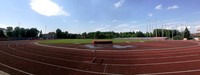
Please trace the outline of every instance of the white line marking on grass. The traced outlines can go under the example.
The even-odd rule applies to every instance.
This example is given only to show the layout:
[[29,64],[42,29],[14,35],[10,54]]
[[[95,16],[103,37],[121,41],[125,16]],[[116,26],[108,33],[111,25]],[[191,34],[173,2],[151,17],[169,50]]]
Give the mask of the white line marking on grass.
[[120,74],[106,73],[96,72],[92,71],[88,71],[79,69],[72,68],[61,66],[52,64],[39,61],[25,58],[23,57],[18,56],[4,52],[5,51],[0,50],[0,52],[1,52],[7,55],[21,59],[33,62],[41,64],[50,66],[55,67],[56,67],[64,69],[76,71],[88,73],[98,74],[102,74],[115,75],[122,75]]
[[166,72],[155,73],[151,73],[141,74],[135,74],[138,75],[157,75],[168,74],[172,74],[185,73],[196,72],[200,72],[200,69],[196,69],[194,70],[190,70],[178,71]]
[[[22,70],[9,66],[2,63],[0,63],[0,65],[1,65],[14,70],[22,73],[30,75],[35,75],[33,74]],[[0,74],[1,75],[1,72]]]

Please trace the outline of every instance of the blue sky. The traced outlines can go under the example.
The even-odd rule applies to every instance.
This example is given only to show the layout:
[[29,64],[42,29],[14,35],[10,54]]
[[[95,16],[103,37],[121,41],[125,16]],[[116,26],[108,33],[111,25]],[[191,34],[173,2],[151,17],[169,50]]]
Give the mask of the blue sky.
[[20,27],[29,28],[33,27],[37,28],[45,33],[45,25],[46,27],[46,32],[54,31],[58,28],[64,31],[67,31],[73,33],[91,32],[96,31],[114,31],[118,32],[137,31],[141,31],[143,32],[150,31],[155,28],[176,29],[181,30],[187,26],[193,34],[196,30],[200,28],[200,0],[1,0],[0,5],[0,27],[14,26],[13,27],[19,26],[20,21]]

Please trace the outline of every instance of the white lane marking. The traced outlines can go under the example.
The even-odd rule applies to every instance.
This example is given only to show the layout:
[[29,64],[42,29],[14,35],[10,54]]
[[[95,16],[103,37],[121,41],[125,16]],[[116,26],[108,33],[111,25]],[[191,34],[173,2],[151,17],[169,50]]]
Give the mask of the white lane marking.
[[[159,63],[155,63],[141,64],[102,64],[105,65],[109,65],[122,66],[139,66],[152,65],[158,65],[171,64],[183,63],[194,62],[200,61],[200,60],[189,60],[187,61],[183,61],[169,62],[165,62]],[[198,55],[199,54],[195,55],[198,56]]]
[[[154,63],[140,64],[106,64],[109,65],[122,66],[141,66],[154,65],[162,65],[175,64],[187,63],[196,62],[200,62],[200,60],[190,60],[186,61],[182,61],[170,62],[164,62],[158,63]],[[104,63],[104,65],[105,65],[105,64]]]
[[[184,51],[184,52],[178,52],[179,53],[175,52],[175,53],[165,53],[166,56],[168,54],[192,53],[192,52],[200,52],[200,51]],[[42,44],[35,43],[36,45],[46,46],[46,47],[54,47],[54,48],[69,49],[65,47],[57,47],[57,46],[42,45]],[[158,55],[158,54],[146,54],[146,55]],[[104,56],[116,56],[116,55],[104,55]],[[143,56],[143,55],[132,55],[132,56]],[[72,48],[73,50],[77,50],[76,48]],[[102,51],[102,50],[98,50],[98,51]],[[194,50],[197,50],[197,49],[194,49]],[[127,56],[130,56],[130,55],[127,55]],[[69,48],[70,50],[71,48]],[[159,55],[161,55],[159,54]],[[79,49],[78,49],[79,50]],[[91,51],[91,50],[90,50]]]
[[53,46],[40,44],[35,42],[36,45],[48,47],[58,48],[63,49],[68,49],[79,50],[92,51],[91,49],[81,49],[73,48],[63,47]]
[[5,72],[1,71],[0,71],[0,75],[11,75]]
[[[173,49],[178,49],[187,48],[200,46],[200,44],[196,44],[196,45],[189,46],[179,47],[168,48],[156,49],[150,49],[136,50],[96,50],[99,51],[109,51],[114,52],[112,51],[118,52],[116,51],[121,52],[134,51],[159,51]],[[91,49],[82,49],[74,48],[64,47],[52,46],[48,45],[40,44],[36,42],[34,44],[41,46],[51,47],[56,48],[67,49],[80,50],[91,51]],[[196,42],[195,41],[195,43],[196,43]]]
[[[141,58],[127,59],[122,59],[116,58],[118,59],[108,58],[101,58],[101,59],[114,60],[137,60],[150,59],[160,59],[173,58],[186,57],[188,57],[199,56],[199,54],[193,54],[189,55],[183,55],[175,56],[161,57],[145,58]],[[191,53],[194,52],[200,52],[200,51],[190,51],[189,50],[189,54],[191,52]],[[84,58],[84,57],[77,56],[73,56],[73,57],[77,57]],[[170,53],[173,54],[179,54],[177,53]],[[187,51],[182,53],[188,53]],[[41,52],[44,53],[49,53],[47,52]],[[55,54],[58,55],[63,55],[61,54]],[[54,54],[56,53],[51,53]],[[70,56],[72,55],[67,55]],[[113,55],[108,55],[111,56]],[[38,52],[39,52],[39,51],[38,50]],[[169,54],[169,53],[168,52],[168,54]],[[156,55],[156,54],[155,53],[155,55]]]
[[14,70],[22,73],[30,75],[35,75],[33,74],[22,70],[9,66],[2,63],[0,63],[0,65],[1,65]]
[[[142,64],[102,64],[105,65],[109,65],[122,66],[138,66],[151,65],[157,65],[170,64],[184,63],[191,62],[195,62],[200,61],[200,60],[190,60],[186,61],[182,61],[170,62],[154,63]],[[58,58],[46,56],[35,54],[24,52],[22,53],[24,53],[33,55],[38,56],[49,58],[54,59],[66,61],[77,62],[82,63],[86,63],[88,62],[84,62],[71,60]],[[16,50],[16,51],[21,52],[23,51]],[[195,55],[198,56],[198,54]],[[88,63],[91,64],[93,63]],[[10,46],[9,45],[9,47],[10,47]]]
[[[59,53],[47,52],[47,51],[40,51],[41,49],[40,50],[34,50],[35,49],[30,47],[29,48],[30,48],[36,52],[39,52],[39,53],[47,53],[48,54],[60,55],[60,56],[71,56],[71,57],[88,58],[88,56],[76,56],[76,55],[69,55],[66,53],[66,54],[58,54]],[[28,47],[27,47],[28,48]],[[70,54],[70,53],[69,54]]]
[[200,56],[200,54],[193,54],[189,55],[185,55],[175,56],[170,56],[166,57],[168,56],[164,57],[155,57],[143,58],[139,58],[125,59],[120,59],[106,58],[101,58],[99,59],[112,60],[143,60],[147,59],[145,60],[154,59],[161,59],[174,58],[178,58],[189,57]]
[[39,61],[25,58],[11,54],[5,52],[1,50],[0,51],[1,52],[7,55],[15,57],[21,59],[33,62],[41,64],[50,66],[55,67],[66,69],[76,71],[88,73],[98,74],[102,74],[115,75],[122,75],[120,74],[106,73],[96,72],[92,71],[88,71],[79,69],[72,68],[61,66],[52,64]]
[[[135,58],[123,59],[121,58],[122,59],[118,58],[117,59],[111,58],[101,58],[99,59],[113,60],[138,60],[151,59],[160,59],[173,58],[187,57],[190,57],[199,56],[199,54],[192,54],[190,55],[182,55],[174,56],[170,56],[166,57],[168,56],[164,57],[153,57],[149,58],[151,57],[145,58]],[[46,52],[34,50],[37,52],[50,54],[59,55],[64,56],[62,55],[66,56],[74,57],[83,58],[89,58],[87,57],[78,56],[70,55],[66,54],[66,55],[63,54],[53,53]]]
[[[132,66],[130,65],[135,66],[149,65],[156,65],[165,64],[169,64],[173,63],[171,64],[176,63],[186,63],[184,62],[179,61],[177,62],[169,62],[159,63],[155,63],[141,64],[102,64],[107,66],[108,65],[123,66],[121,65],[125,66],[127,65]],[[15,51],[16,51],[24,53],[33,55],[43,57],[54,59],[65,61],[77,62],[82,63],[94,64],[95,63],[84,62],[72,60],[65,59],[52,57],[46,56],[35,54],[30,53],[21,51],[15,49]],[[197,53],[195,56],[199,56]],[[188,62],[188,61],[187,60],[187,62]]]
[[42,57],[53,59],[65,61],[74,62],[83,63],[94,64],[96,63],[92,63],[79,61],[67,59],[59,58],[48,56],[36,54],[31,53],[22,51],[21,50],[13,49],[14,50],[18,52],[19,52],[32,55]]
[[[159,53],[150,54],[146,54],[134,55],[122,55],[125,56],[148,56],[148,57],[152,55],[166,55],[178,54],[191,53],[195,53],[193,52],[197,53],[195,52],[200,52],[200,50],[198,49],[193,49],[195,50],[187,51],[180,52],[166,53],[159,54]],[[103,56],[117,56],[117,54],[115,55],[107,55],[103,54]],[[164,56],[162,56],[162,57],[163,57]]]
[[[113,59],[113,58],[100,58],[100,59],[106,59],[106,60],[144,60],[144,59],[166,59],[166,58],[179,58],[179,57],[194,57],[194,56],[199,56],[199,54],[191,54],[191,55],[179,55],[179,56],[169,56],[167,57],[167,56],[166,57],[152,57],[152,58],[134,58],[134,59],[120,59],[121,58]],[[67,56],[72,56],[73,57],[87,58],[88,57],[72,56],[72,55],[67,55]],[[37,51],[37,50],[35,50],[36,52],[40,52],[40,53],[49,53],[49,52],[42,52],[42,51]],[[55,54],[55,55],[64,55],[64,54],[50,53],[50,54]],[[10,48],[12,47],[9,46]],[[195,51],[195,52],[197,52]],[[188,53],[188,52],[187,52]],[[66,56],[66,55],[65,55]]]
[[166,72],[155,73],[151,73],[141,74],[134,74],[137,75],[157,75],[168,74],[172,74],[185,73],[198,72],[200,72],[200,69],[196,69],[194,70],[190,70],[178,71]]
[[103,72],[104,73],[106,73],[107,66],[106,64]]

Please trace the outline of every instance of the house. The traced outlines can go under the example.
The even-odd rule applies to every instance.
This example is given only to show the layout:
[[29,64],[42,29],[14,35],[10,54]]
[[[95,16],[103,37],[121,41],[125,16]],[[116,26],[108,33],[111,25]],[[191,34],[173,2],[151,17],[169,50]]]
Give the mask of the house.
[[200,39],[200,33],[194,33],[196,34],[191,34],[191,36],[195,39],[193,40],[199,41]]

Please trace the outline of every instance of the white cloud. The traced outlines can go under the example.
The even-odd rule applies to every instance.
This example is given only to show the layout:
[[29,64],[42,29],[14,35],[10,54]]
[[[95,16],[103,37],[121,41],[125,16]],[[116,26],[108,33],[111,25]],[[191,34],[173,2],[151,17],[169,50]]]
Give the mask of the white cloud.
[[0,28],[6,28],[11,26],[12,27],[17,27],[15,25],[9,24],[0,24]]
[[119,24],[121,25],[116,25],[118,26],[111,28],[114,30],[112,31],[119,32],[129,32],[132,31],[130,32],[134,31],[137,32],[135,31],[139,31],[139,27],[138,29],[135,25],[125,24]]
[[190,30],[192,27],[191,26],[181,25],[182,26],[178,26],[177,29],[177,30],[181,31],[184,31],[186,27]]
[[96,28],[95,31],[103,31],[107,28],[103,27],[99,27],[101,28]]
[[115,8],[121,7],[125,1],[124,0],[120,0],[120,1],[114,4]]
[[32,10],[33,10],[38,13],[42,15],[49,16],[59,16],[63,15],[66,16],[70,16],[70,14],[64,11],[63,8],[64,7],[61,7],[52,1],[50,0],[31,0],[30,7],[31,5]]
[[197,29],[200,29],[200,25],[198,25],[193,28]]
[[165,30],[166,29],[172,29],[172,26],[166,26]]
[[121,24],[117,26],[115,27],[117,28],[126,27],[130,25],[127,24]]
[[139,30],[138,29],[135,25],[125,24],[120,24],[118,25],[99,25],[101,26],[93,30],[98,31],[110,31],[119,32],[123,32],[136,31],[141,31]]
[[147,15],[150,17],[152,17],[154,15],[151,13]]
[[173,9],[178,9],[180,7],[177,5],[173,5],[175,6],[170,6],[166,9],[170,10]]
[[162,8],[162,4],[160,4],[156,6],[155,9],[157,10],[161,10]]
[[95,31],[109,31],[110,27],[110,25],[107,25],[103,26],[105,25],[100,25],[101,27],[96,28]]

